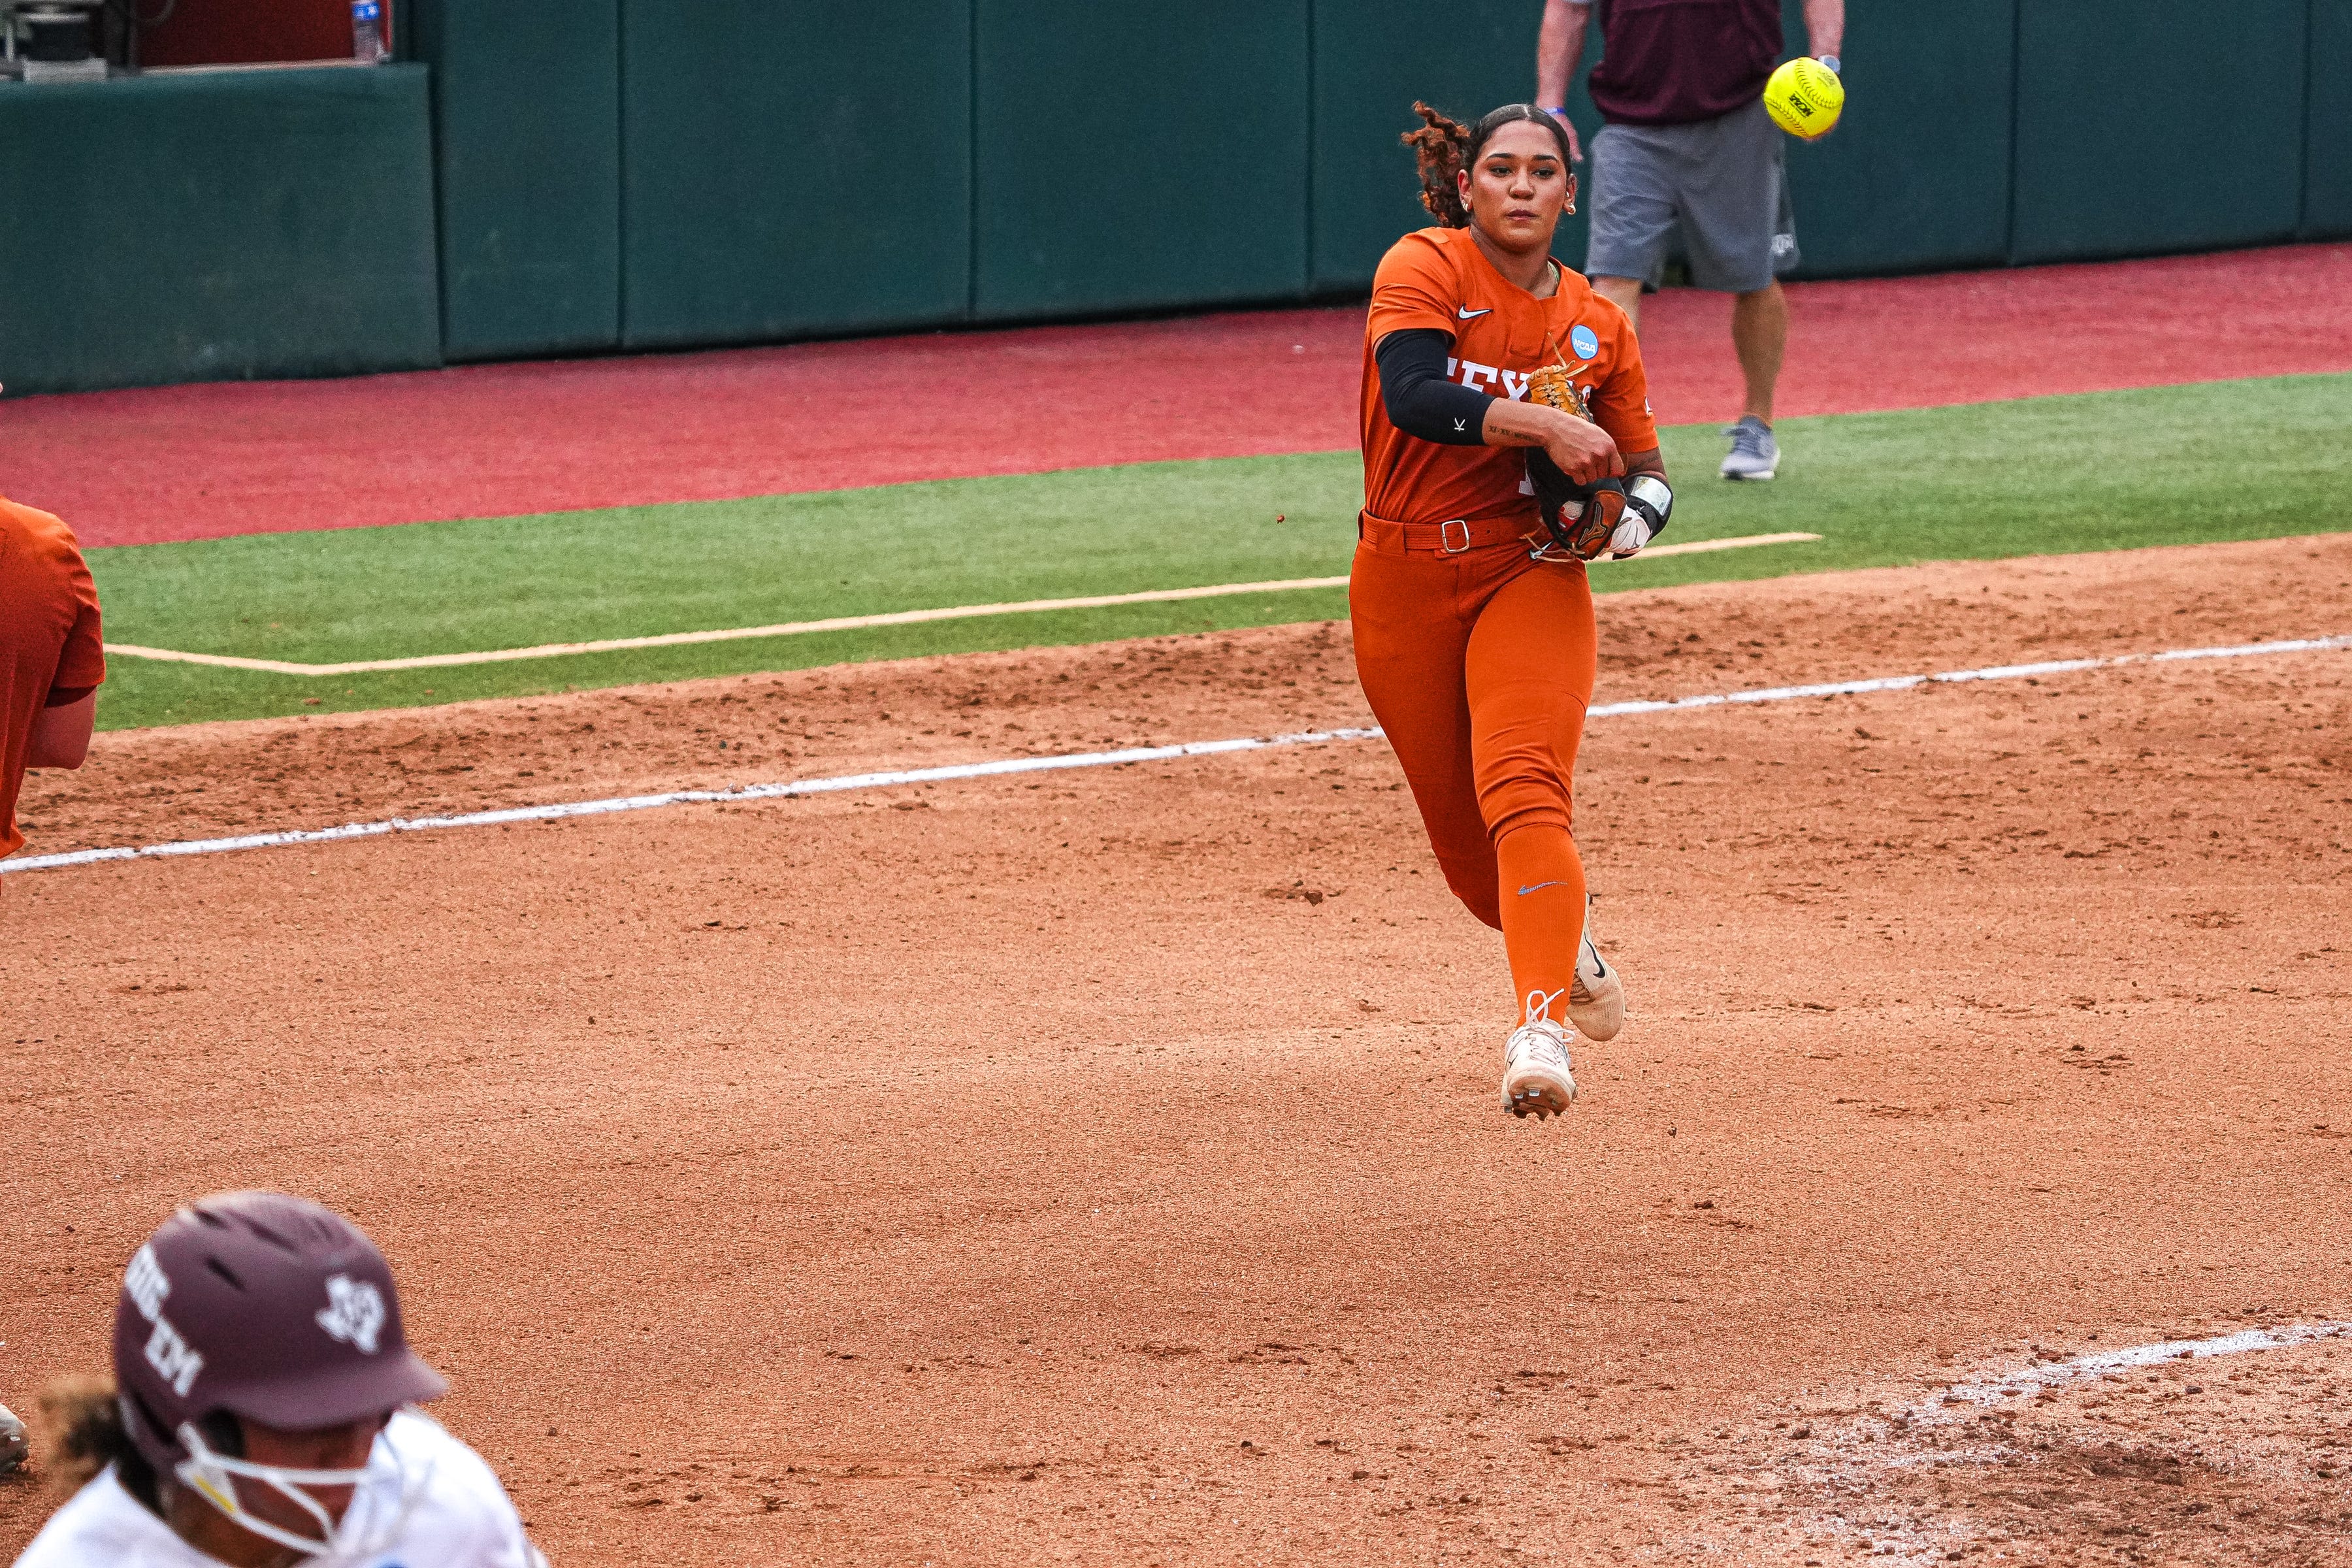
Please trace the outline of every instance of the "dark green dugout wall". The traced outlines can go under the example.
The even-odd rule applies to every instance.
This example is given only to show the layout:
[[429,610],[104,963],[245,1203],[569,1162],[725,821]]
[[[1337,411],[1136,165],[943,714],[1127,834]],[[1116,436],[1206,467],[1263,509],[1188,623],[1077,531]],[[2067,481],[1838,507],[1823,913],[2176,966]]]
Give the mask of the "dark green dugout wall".
[[429,366],[440,360],[425,70],[414,66],[272,72],[266,92],[254,90],[250,73],[154,76],[110,82],[0,86],[0,375],[11,395],[203,380],[338,374]]
[[620,343],[620,246],[619,0],[404,0],[405,47],[432,68],[445,351],[453,361],[616,349]]
[[[1100,5],[1097,0],[880,0],[855,8],[793,0],[416,0],[413,36],[436,69],[446,353],[452,357],[772,341],[962,322],[1050,319],[1360,293],[1394,237],[1424,221],[1402,132],[1419,96],[1464,117],[1530,94],[1542,0],[1456,0],[1437,26],[1421,0],[1212,0],[1190,7]],[[1822,143],[1788,146],[1806,278],[2203,248],[2352,233],[2352,0],[2241,0],[2226,49],[2183,48],[2202,15],[2194,0],[1944,0],[1930,12],[1874,4],[1849,7],[1844,123]],[[1784,0],[1790,52],[1806,47],[1801,0]],[[1581,264],[1582,215],[1562,227],[1559,254]],[[1579,80],[1570,108],[1588,142],[1598,123]]]
[[1300,298],[1307,287],[1309,17],[1307,0],[1193,0],[1182,5],[1071,0],[975,0],[974,316],[985,321]]
[[[1360,293],[1369,288],[1380,258],[1402,234],[1433,222],[1420,205],[1414,157],[1398,138],[1421,123],[1412,110],[1416,99],[1466,122],[1501,103],[1529,100],[1534,95],[1535,48],[1544,0],[1461,0],[1445,7],[1439,26],[1426,0],[1315,0],[1310,220],[1312,289],[1324,296]],[[1586,241],[1581,212],[1562,226],[1554,248],[1570,266],[1581,266]],[[1571,100],[1572,117],[1587,138],[1598,125],[1580,82]]]
[[2311,0],[2235,0],[2219,12],[2208,0],[2068,0],[2063,5],[2026,4],[2019,18],[2015,215],[2011,259],[2026,264],[2270,243],[2294,238],[2300,227],[2304,189],[2305,48]]
[[[1531,94],[1541,0],[1195,0],[1188,5],[1006,0],[404,0],[404,66],[151,76],[92,84],[0,85],[0,377],[13,394],[205,379],[345,374],[539,354],[723,344],[1361,295],[1388,245],[1424,221],[1402,132],[1417,96],[1465,118]],[[1832,138],[1788,147],[1805,278],[1994,266],[2352,237],[2352,0],[1939,0],[1932,7],[1856,0],[1843,52],[1849,108]],[[1805,47],[1801,0],[1783,0],[1790,52]],[[1583,216],[1563,228],[1558,253],[1582,263]],[[1570,106],[1588,141],[1597,125],[1580,82]]]
[[2352,0],[2309,0],[2311,14],[2306,79],[2309,100],[2305,118],[2305,190],[2300,237],[2313,239],[2352,237]]
[[627,347],[667,347],[902,329],[960,321],[968,310],[971,261],[971,0],[862,0],[854,5],[789,0],[625,0],[622,6],[623,337]]
[[[1842,68],[1850,100],[1836,131],[1818,142],[1788,142],[1787,157],[1801,258],[1799,278],[2000,266],[2009,258],[2013,42],[2019,0],[1937,0],[1929,24],[1910,9],[1865,0],[1848,7]],[[1787,0],[1783,10],[1786,54],[1810,53],[1801,0]]]

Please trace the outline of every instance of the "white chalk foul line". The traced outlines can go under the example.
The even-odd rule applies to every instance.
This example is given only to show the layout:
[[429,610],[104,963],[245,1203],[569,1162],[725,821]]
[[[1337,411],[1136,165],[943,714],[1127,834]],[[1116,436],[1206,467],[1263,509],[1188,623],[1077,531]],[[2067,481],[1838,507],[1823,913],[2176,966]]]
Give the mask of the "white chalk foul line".
[[2183,1360],[2233,1355],[2352,1336],[2352,1321],[2327,1321],[2259,1328],[2204,1339],[2157,1342],[2022,1368],[2010,1376],[1953,1386],[1943,1391],[1934,1403],[1914,1413],[1916,1419],[1932,1419],[1937,1406],[1955,1402],[1989,1405],[2124,1371]]
[[2025,679],[2136,664],[2237,658],[2352,648],[2352,635],[2222,647],[2052,661],[1694,696],[1676,700],[1620,702],[1592,707],[1587,717],[1593,718],[1693,709],[1728,704],[1759,703],[1906,689],[1932,683],[1957,683]]
[[[912,610],[739,628],[695,631],[504,649],[332,663],[311,663],[183,651],[127,644],[105,644],[107,653],[141,658],[311,678],[464,666],[920,624],[959,619],[1344,587],[1349,580],[1342,575]],[[1658,545],[1640,552],[1644,559],[1820,540],[1818,533],[1783,532]]]
[[[1954,1445],[1948,1437],[1981,1410],[2140,1368],[2284,1349],[2326,1341],[2352,1341],[2352,1321],[2279,1324],[2204,1338],[2156,1342],[2021,1367],[2010,1374],[1955,1385],[1900,1412],[1862,1417],[1824,1434],[1820,1457],[1800,1456],[1783,1469],[1829,1489],[1828,1505],[1809,1510],[1802,1524],[1873,1549],[1874,1560],[1941,1563],[1975,1537],[1969,1516],[1946,1510],[1898,1519],[1871,1506],[1888,1474],[1928,1467],[2034,1464],[2042,1457],[2001,1431],[1985,1431],[1975,1442]],[[1921,1431],[1936,1432],[1941,1440],[1918,1442]]]
[[374,837],[387,834],[538,822],[688,805],[740,803],[892,786],[1082,768],[1117,766],[1176,758],[1378,737],[1379,729],[1341,729],[1094,752],[1005,759],[990,762],[758,784],[726,790],[691,790],[413,818],[395,818],[315,830],[297,830],[89,850],[0,862],[0,872],[47,869],[111,860],[197,855]]
[[[726,790],[690,790],[412,818],[394,818],[314,830],[295,830],[78,851],[0,861],[0,874],[67,868],[105,861],[201,855],[376,837],[387,834],[539,822],[698,804],[727,804],[913,784],[1097,767],[1381,737],[1378,728],[1336,729],[1092,752],[1000,759],[995,761],[758,784]],[[2352,635],[2046,662],[1700,695],[1668,700],[1617,702],[1592,707],[1588,717],[1597,718],[1900,690],[1928,684],[2014,679],[2144,663],[2256,657],[2352,648]]]

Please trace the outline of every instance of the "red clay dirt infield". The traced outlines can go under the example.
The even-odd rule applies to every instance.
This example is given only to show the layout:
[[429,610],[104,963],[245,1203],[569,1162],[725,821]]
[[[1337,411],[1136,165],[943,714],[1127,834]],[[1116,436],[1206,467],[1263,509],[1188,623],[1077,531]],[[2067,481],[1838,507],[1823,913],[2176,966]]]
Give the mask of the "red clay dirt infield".
[[[441,1413],[498,1465],[558,1563],[1471,1563],[1935,1561],[2340,1565],[2352,1525],[2352,1339],[2150,1369],[1969,1406],[1945,1384],[2164,1336],[2352,1318],[2352,654],[2332,651],[1597,721],[1579,784],[1605,944],[1629,977],[1635,1016],[1620,1041],[1580,1049],[1580,1104],[1548,1125],[1496,1110],[1500,944],[1445,897],[1379,742],[7,877],[0,1043],[0,1389],[21,1409],[50,1376],[97,1364],[123,1258],[173,1200],[236,1183],[291,1185],[358,1215],[402,1268],[415,1335],[457,1388]],[[1319,625],[364,715],[105,735],[83,775],[37,775],[26,805],[39,851],[371,815],[1364,721],[1342,627]],[[1607,596],[1603,700],[2352,630],[2352,534],[2322,538],[1786,579]],[[46,1505],[36,1475],[0,1483],[0,1555],[25,1541]]]
[[[1332,450],[1354,447],[1362,309],[1352,306],[643,357],[493,365],[337,381],[211,384],[31,398],[0,405],[0,491],[69,519],[85,544],[103,545],[742,496],[1153,460]],[[2352,368],[2352,246],[2340,243],[2165,259],[1792,286],[1796,328],[1779,405],[1785,416],[1852,412]],[[1658,415],[1669,424],[1732,417],[1739,400],[1724,297],[1671,289],[1646,303],[1642,326]]]

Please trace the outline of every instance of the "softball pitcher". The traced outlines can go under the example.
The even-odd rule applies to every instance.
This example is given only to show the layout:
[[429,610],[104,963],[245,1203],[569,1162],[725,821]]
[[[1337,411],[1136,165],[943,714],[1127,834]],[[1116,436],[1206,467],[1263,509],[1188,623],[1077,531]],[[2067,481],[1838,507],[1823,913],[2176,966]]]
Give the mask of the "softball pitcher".
[[1359,679],[1400,760],[1449,887],[1474,915],[1502,932],[1515,991],[1515,1024],[1506,1041],[1501,1102],[1517,1116],[1563,1112],[1576,1093],[1570,1048],[1577,1030],[1605,1041],[1622,1027],[1623,985],[1590,940],[1585,876],[1572,832],[1571,777],[1595,674],[1598,639],[1585,561],[1635,553],[1664,527],[1671,506],[1635,335],[1622,312],[1549,257],[1555,227],[1576,195],[1565,132],[1535,105],[1505,105],[1467,128],[1417,104],[1424,126],[1403,138],[1417,153],[1425,205],[1439,225],[1404,237],[1377,270],[1366,331],[1361,409],[1366,496],[1349,592]]

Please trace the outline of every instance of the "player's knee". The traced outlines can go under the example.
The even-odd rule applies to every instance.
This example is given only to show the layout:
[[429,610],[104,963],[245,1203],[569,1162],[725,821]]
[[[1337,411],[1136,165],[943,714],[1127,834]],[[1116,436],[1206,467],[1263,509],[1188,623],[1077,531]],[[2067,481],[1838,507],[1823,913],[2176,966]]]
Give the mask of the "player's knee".
[[1490,842],[1498,844],[1507,834],[1525,826],[1542,825],[1572,831],[1572,798],[1565,779],[1521,776],[1504,783],[1481,795]]
[[1495,861],[1490,854],[1474,858],[1440,857],[1440,862],[1451,891],[1475,918],[1495,930],[1501,930],[1501,916]]
[[1456,886],[1454,890],[1468,910],[1483,923],[1498,931],[1503,929],[1499,901],[1492,886],[1483,889],[1471,889]]

